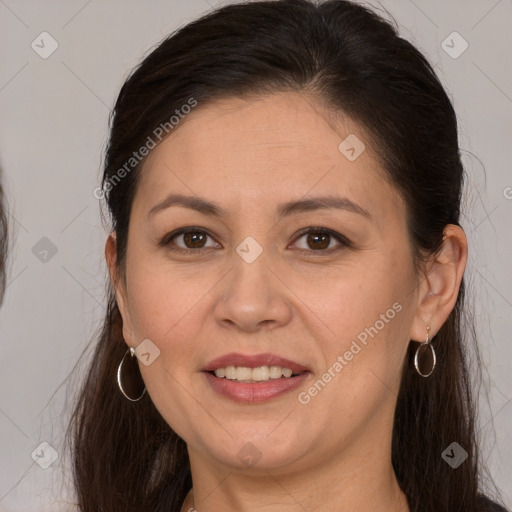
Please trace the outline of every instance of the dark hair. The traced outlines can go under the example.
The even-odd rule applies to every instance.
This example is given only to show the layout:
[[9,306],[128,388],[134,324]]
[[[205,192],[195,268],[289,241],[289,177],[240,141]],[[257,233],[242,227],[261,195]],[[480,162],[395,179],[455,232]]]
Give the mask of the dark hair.
[[[125,169],[134,151],[144,145],[154,131],[192,98],[201,106],[217,98],[262,95],[283,91],[307,92],[331,109],[356,121],[368,132],[387,176],[406,201],[408,230],[418,269],[425,255],[433,255],[442,245],[444,228],[448,223],[458,225],[464,173],[459,153],[456,115],[451,103],[431,66],[416,48],[400,36],[391,24],[362,6],[344,0],[333,0],[317,5],[307,0],[285,0],[227,5],[185,26],[161,42],[128,77],[121,90],[111,118],[111,130],[105,158],[103,186],[117,239],[118,266],[122,272],[132,203],[137,186],[141,164]],[[147,395],[135,405],[121,395],[114,375],[127,347],[122,335],[122,321],[110,283],[108,286],[108,311],[71,423],[74,474],[79,506],[83,512],[141,512],[178,511],[192,483],[186,445],[163,419]],[[491,509],[491,502],[483,496],[475,426],[476,403],[473,396],[466,335],[461,327],[469,322],[464,304],[465,288],[463,279],[455,307],[433,340],[439,365],[428,380],[417,375],[410,360],[415,347],[411,342],[396,406],[392,443],[392,462],[399,483],[407,497],[412,512],[473,512]],[[468,452],[468,459],[454,471],[442,458],[440,453],[455,440]],[[477,349],[474,356],[477,367],[480,363]]]
[[0,171],[0,305],[2,304],[6,286],[6,263],[9,246],[8,241],[7,206],[5,200],[3,188],[1,183],[2,175],[1,168]]

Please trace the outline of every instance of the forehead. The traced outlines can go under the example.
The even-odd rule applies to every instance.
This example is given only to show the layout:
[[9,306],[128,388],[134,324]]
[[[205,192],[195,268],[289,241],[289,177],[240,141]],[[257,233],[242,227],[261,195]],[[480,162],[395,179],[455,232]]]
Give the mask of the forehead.
[[236,97],[217,100],[196,108],[189,116],[185,117],[183,124],[168,140],[172,145],[172,138],[182,153],[191,152],[200,157],[200,149],[208,150],[209,156],[221,154],[225,162],[230,155],[234,157],[241,154],[262,153],[275,158],[282,154],[288,159],[294,155],[310,154],[311,159],[336,151],[340,141],[340,130],[348,133],[355,130],[355,125],[347,118],[340,117],[336,118],[311,97],[296,93],[285,92],[250,99]]
[[[217,202],[239,208],[244,201],[251,201],[260,206],[273,201],[279,202],[292,198],[338,192],[368,206],[377,217],[382,216],[383,210],[400,206],[397,191],[387,183],[377,155],[364,130],[349,119],[331,114],[312,98],[298,93],[280,93],[274,95],[250,99],[228,98],[198,106],[181,121],[181,126],[152,151],[143,166],[138,195],[148,204],[160,200],[164,194],[174,191],[190,194],[214,195]],[[362,144],[354,148],[362,153],[354,160],[347,158],[346,147],[340,144],[345,140]]]

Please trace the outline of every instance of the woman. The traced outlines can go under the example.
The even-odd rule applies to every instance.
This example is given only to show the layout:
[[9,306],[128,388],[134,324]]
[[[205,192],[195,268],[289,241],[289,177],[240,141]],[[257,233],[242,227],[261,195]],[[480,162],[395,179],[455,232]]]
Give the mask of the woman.
[[115,104],[102,187],[94,193],[105,198],[113,220],[105,251],[111,279],[108,313],[72,423],[75,478],[80,511],[355,511],[499,511],[479,487],[481,471],[475,437],[475,412],[467,366],[468,353],[462,328],[467,240],[459,222],[463,170],[459,159],[456,116],[447,95],[424,57],[385,21],[363,7],[341,0],[317,5],[304,0],[291,0],[226,6],[190,24],[163,41],[127,79]]

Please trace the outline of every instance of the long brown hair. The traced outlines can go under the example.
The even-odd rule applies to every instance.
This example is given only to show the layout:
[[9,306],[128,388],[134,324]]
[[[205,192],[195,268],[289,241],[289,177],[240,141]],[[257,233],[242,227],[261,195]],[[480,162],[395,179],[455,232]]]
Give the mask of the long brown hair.
[[1,167],[0,169],[0,305],[2,304],[7,282],[7,259],[9,247],[9,240],[8,221],[7,216],[8,214],[7,205],[2,185],[3,175]]
[[[450,101],[429,63],[415,47],[400,37],[392,25],[368,9],[348,1],[332,0],[318,5],[306,0],[282,0],[225,6],[185,26],[161,42],[132,73],[122,87],[113,112],[104,168],[103,189],[117,240],[117,261],[121,272],[123,268],[131,208],[138,181],[140,163],[127,167],[133,152],[155,137],[155,130],[192,99],[201,106],[216,98],[289,91],[309,91],[334,111],[348,116],[368,129],[388,177],[406,201],[409,236],[415,251],[415,264],[421,264],[421,253],[433,254],[441,247],[445,225],[458,224],[464,173],[459,154],[456,116]],[[178,511],[192,483],[186,444],[164,421],[147,394],[136,404],[124,399],[116,384],[116,369],[127,348],[122,335],[122,320],[110,285],[108,285],[108,306],[104,324],[69,427],[79,509],[84,512],[143,512]],[[475,427],[476,403],[472,393],[473,376],[468,369],[470,356],[478,369],[478,350],[469,344],[473,336],[465,304],[465,284],[463,280],[455,307],[433,340],[439,363],[431,378],[419,377],[411,363],[412,342],[406,362],[396,408],[392,442],[392,464],[413,512],[474,512],[492,507],[480,487],[481,470]],[[442,459],[441,452],[455,440],[468,454],[467,460],[455,470]]]

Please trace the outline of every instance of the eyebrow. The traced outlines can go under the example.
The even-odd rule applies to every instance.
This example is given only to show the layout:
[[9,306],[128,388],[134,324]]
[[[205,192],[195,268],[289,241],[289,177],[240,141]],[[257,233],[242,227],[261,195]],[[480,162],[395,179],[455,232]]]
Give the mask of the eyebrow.
[[[334,208],[344,210],[358,214],[370,219],[372,218],[369,212],[356,203],[345,197],[329,196],[321,196],[308,199],[292,201],[280,204],[277,209],[277,215],[279,219],[295,214],[313,211],[316,210]],[[226,212],[223,208],[216,204],[198,196],[186,196],[179,194],[170,194],[164,200],[152,207],[148,214],[148,219],[157,213],[173,206],[180,206],[194,210],[202,214],[221,218]]]

